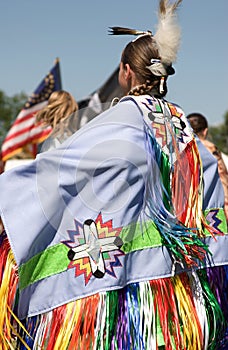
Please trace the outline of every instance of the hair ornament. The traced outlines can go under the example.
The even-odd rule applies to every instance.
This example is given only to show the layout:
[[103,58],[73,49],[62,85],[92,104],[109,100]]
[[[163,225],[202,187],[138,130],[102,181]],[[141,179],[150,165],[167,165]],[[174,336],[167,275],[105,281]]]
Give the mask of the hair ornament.
[[176,11],[182,0],[178,0],[172,3],[170,0],[160,0],[160,3],[158,15],[158,23],[156,33],[154,34],[154,38],[157,44],[158,49],[161,60],[163,64],[164,62],[167,66],[171,64],[176,61],[178,51],[180,43],[181,31],[177,21]]
[[116,27],[109,27],[109,34],[112,35],[134,35],[138,36],[145,35],[152,35],[152,32],[148,30],[149,31],[144,31],[133,29],[123,27],[119,27],[115,26]]
[[165,79],[163,75],[160,80],[159,89],[159,93],[162,95],[164,92],[165,91],[164,87]]
[[146,67],[151,71],[151,72],[153,75],[158,76],[165,76],[174,74],[175,72],[174,68],[170,65],[168,66],[165,64],[159,59],[151,59],[151,65]]
[[160,59],[151,59],[151,65],[146,67],[151,71],[151,72],[153,75],[158,76],[166,76],[167,74],[166,70],[164,65],[162,64]]
[[[159,3],[158,18],[158,22],[156,31],[154,36],[150,30],[144,31],[122,27],[109,27],[109,34],[116,35],[133,35],[137,36],[132,42],[136,41],[141,37],[147,35],[152,36],[154,40],[157,47],[160,59],[151,58],[151,65],[147,66],[151,73],[156,76],[163,77],[174,74],[175,72],[174,68],[172,67],[172,63],[176,61],[178,51],[180,43],[181,33],[180,27],[177,20],[177,10],[182,1],[183,0],[160,0]],[[160,90],[163,90],[164,81],[162,80]]]

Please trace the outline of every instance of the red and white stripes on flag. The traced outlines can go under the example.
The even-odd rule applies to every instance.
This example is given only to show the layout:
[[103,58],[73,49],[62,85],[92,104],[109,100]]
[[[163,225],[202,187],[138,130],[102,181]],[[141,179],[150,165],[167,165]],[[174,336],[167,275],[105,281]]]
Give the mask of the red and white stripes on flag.
[[[60,73],[59,60],[57,59],[54,66],[41,82],[33,94],[31,95],[18,115],[15,121],[9,131],[2,145],[1,154],[3,163],[4,162],[11,158],[16,154],[20,153],[24,148],[33,145],[35,145],[45,140],[51,131],[50,127],[44,129],[41,125],[41,123],[36,123],[36,113],[44,107],[48,102],[50,96],[53,91],[61,90],[61,80]],[[35,157],[36,153],[31,156]]]
[[30,110],[22,109],[16,119],[13,125],[9,131],[6,137],[2,146],[2,160],[5,161],[12,157],[16,154],[22,151],[23,147],[27,144],[31,144],[31,143],[35,144],[43,141],[49,135],[51,131],[50,127],[45,129],[39,124],[35,125],[36,113],[44,107],[48,103],[46,101],[33,106]]

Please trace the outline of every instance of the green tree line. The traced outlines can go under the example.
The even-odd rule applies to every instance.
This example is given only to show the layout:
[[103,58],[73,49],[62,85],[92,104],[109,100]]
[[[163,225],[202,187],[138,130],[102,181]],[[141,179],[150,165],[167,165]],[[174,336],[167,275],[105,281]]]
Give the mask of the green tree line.
[[213,126],[209,127],[209,136],[212,142],[214,142],[219,149],[226,154],[228,154],[228,111],[227,111],[224,116],[224,120],[223,123],[217,126]]
[[[24,92],[22,92],[11,97],[7,96],[4,92],[0,90],[0,148],[3,142],[6,135],[18,114],[24,105],[28,97]],[[228,154],[228,110],[224,116],[224,122],[216,126],[209,126],[209,137],[211,141],[215,143],[220,150],[226,154]]]
[[12,97],[8,97],[4,92],[0,90],[0,145],[2,145],[2,143],[5,137],[13,123],[18,114],[24,105],[28,97],[25,93],[21,92],[20,94],[17,94]]

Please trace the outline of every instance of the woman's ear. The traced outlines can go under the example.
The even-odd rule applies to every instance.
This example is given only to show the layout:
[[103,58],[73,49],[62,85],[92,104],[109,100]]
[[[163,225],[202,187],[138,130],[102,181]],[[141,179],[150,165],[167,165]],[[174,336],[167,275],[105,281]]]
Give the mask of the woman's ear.
[[208,135],[208,128],[206,128],[201,132],[203,133],[203,137],[206,139]]
[[133,84],[134,80],[135,82],[135,75],[131,68],[129,64],[123,64],[121,61],[120,66],[119,75],[118,77],[119,83],[122,89],[125,94],[129,92],[134,85]]
[[124,72],[125,78],[127,81],[130,77],[131,79],[132,71],[129,64],[127,62],[124,66]]

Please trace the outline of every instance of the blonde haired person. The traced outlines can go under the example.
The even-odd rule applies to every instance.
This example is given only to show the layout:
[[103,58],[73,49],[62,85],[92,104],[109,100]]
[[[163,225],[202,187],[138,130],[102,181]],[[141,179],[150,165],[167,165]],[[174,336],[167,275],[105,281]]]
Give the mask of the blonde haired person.
[[60,90],[52,93],[49,98],[48,103],[42,110],[37,113],[36,118],[36,122],[42,122],[44,127],[50,126],[52,128],[52,132],[42,145],[41,152],[43,152],[57,147],[70,136],[76,131],[75,126],[77,117],[78,105],[76,101],[72,95],[68,92],[64,90]]

